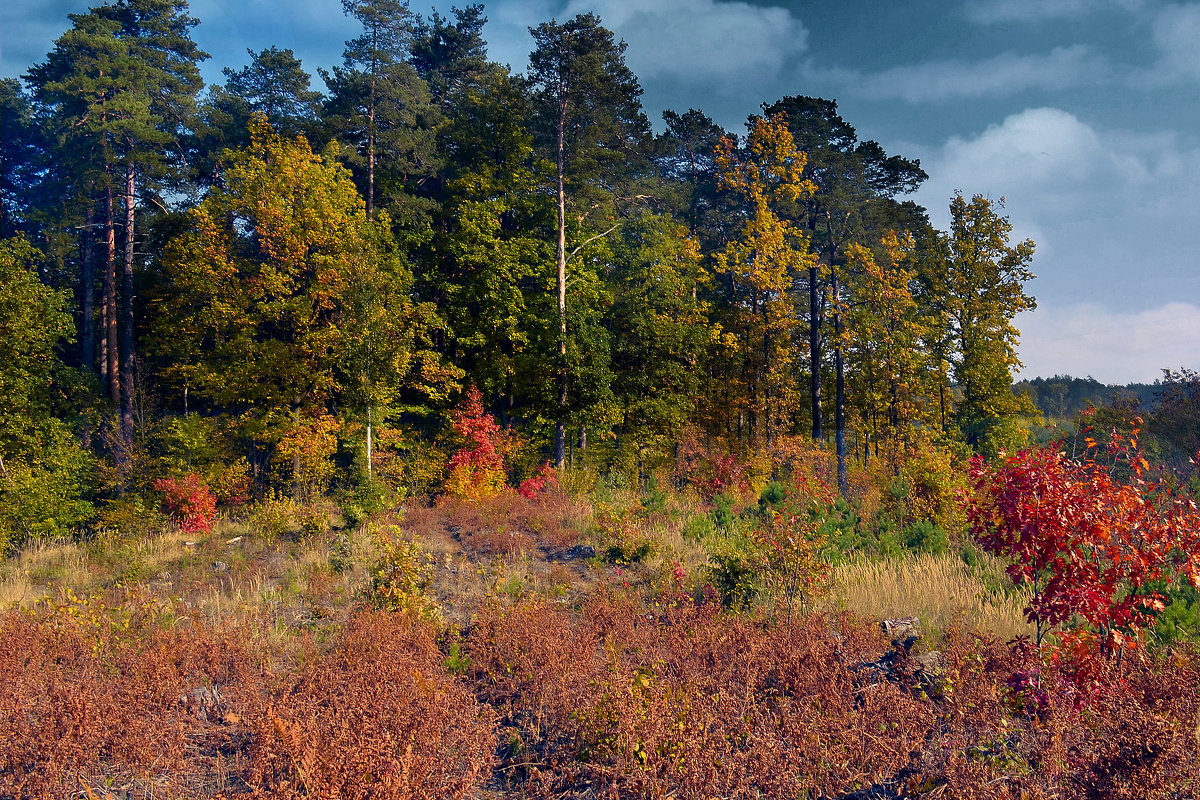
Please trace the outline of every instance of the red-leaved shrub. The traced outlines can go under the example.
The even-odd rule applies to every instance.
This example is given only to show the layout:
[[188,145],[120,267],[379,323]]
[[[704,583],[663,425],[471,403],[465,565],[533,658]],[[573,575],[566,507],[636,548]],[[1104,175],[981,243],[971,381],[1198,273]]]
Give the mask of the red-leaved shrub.
[[518,489],[519,494],[528,499],[532,499],[545,492],[558,488],[557,474],[547,461],[539,470],[536,475],[526,479],[521,483]]
[[476,501],[496,496],[503,491],[505,482],[504,461],[501,451],[503,445],[504,433],[491,414],[484,411],[481,394],[478,388],[470,386],[453,413],[453,426],[456,433],[465,440],[466,444],[452,456],[447,465],[448,475],[445,486],[447,495]]
[[354,617],[334,648],[282,684],[265,703],[260,699],[253,715],[255,733],[248,782],[270,798],[331,797],[354,799],[436,800],[473,797],[492,767],[495,743],[493,711],[477,702],[466,686],[446,674],[430,628],[409,615],[366,611]]
[[[1136,632],[1154,623],[1154,612],[1163,610],[1163,598],[1150,589],[1155,581],[1181,573],[1200,587],[1200,519],[1194,502],[1145,477],[1147,465],[1133,442],[1115,438],[1103,452],[1130,474],[1119,481],[1112,467],[1097,461],[1094,441],[1083,459],[1071,459],[1058,447],[1025,450],[988,464],[976,457],[971,466],[973,492],[965,505],[973,533],[985,548],[1010,560],[1008,571],[1014,582],[1032,585],[1032,596],[1025,615],[1037,626],[1037,644],[1052,630],[1058,634],[1061,646],[1077,654],[1083,648],[1112,658],[1136,643]],[[1074,625],[1079,620],[1088,627],[1083,631],[1056,630]]]
[[162,506],[173,522],[180,526],[182,532],[190,534],[208,534],[216,517],[216,497],[198,475],[191,473],[182,479],[172,478],[165,478],[157,480],[154,485],[155,490],[162,494]]

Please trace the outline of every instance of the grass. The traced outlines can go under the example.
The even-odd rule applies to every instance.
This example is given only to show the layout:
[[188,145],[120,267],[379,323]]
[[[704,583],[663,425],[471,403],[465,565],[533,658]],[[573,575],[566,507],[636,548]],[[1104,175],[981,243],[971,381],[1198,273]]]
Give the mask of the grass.
[[940,631],[957,622],[990,631],[1003,640],[1034,632],[1022,613],[1028,601],[1028,594],[1010,588],[1001,563],[992,557],[981,558],[978,566],[967,565],[956,552],[938,555],[922,554],[881,561],[860,560],[849,562],[834,569],[835,601],[860,615],[880,619],[918,616],[928,631]]
[[[240,520],[222,519],[208,536],[190,536],[171,529],[146,539],[35,543],[0,564],[0,608],[30,607],[68,588],[79,595],[103,591],[118,585],[131,586],[188,606],[188,613],[216,625],[226,622],[251,623],[274,633],[342,621],[370,583],[370,568],[376,556],[368,527],[302,535],[297,531],[281,536],[279,526],[262,527],[257,513]],[[681,532],[694,510],[674,504],[648,513],[615,492],[607,498],[604,523],[591,502],[559,497],[539,504],[512,497],[488,507],[458,502],[409,510],[408,515],[391,515],[376,521],[379,526],[393,525],[417,541],[430,557],[434,576],[428,592],[447,622],[464,626],[487,598],[541,596],[572,605],[583,604],[599,584],[615,583],[655,589],[667,587],[676,562],[692,580],[703,580],[708,557],[702,543],[685,539]],[[988,630],[1004,640],[1032,632],[1022,613],[1028,597],[1011,587],[999,560],[981,555],[972,566],[954,554],[914,555],[883,561],[855,560],[833,568],[829,608],[843,608],[872,619],[919,616],[930,634],[957,623]],[[615,534],[650,542],[649,556],[636,563],[604,563],[603,552]],[[568,555],[574,544],[593,544],[598,555],[590,559]]]

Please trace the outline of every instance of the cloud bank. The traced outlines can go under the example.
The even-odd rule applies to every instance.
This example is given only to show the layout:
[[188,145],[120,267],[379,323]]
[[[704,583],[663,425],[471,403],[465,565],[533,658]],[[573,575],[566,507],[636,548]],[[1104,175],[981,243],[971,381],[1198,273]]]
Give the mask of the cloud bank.
[[1009,52],[978,61],[956,60],[941,60],[895,67],[876,73],[861,73],[841,69],[825,73],[829,78],[843,85],[846,91],[868,100],[900,99],[910,103],[944,102],[963,99],[1005,95],[1031,90],[1050,91],[1071,88],[1098,80],[1108,69],[1103,59],[1085,45],[1053,48],[1048,54],[1021,54]]
[[1049,19],[1065,19],[1114,8],[1133,10],[1144,5],[1144,0],[969,0],[963,8],[964,15],[975,23],[987,25],[1016,22],[1024,23],[1037,22]]
[[1197,349],[1200,338],[1200,307],[1189,303],[1172,302],[1159,307],[1136,312],[1114,312],[1096,304],[1082,304],[1060,307],[1044,307],[1019,316],[1016,323],[1022,332],[1020,355],[1024,365],[1020,378],[1051,377],[1057,374],[1071,374],[1076,377],[1091,376],[1103,383],[1122,384],[1133,382],[1150,383],[1162,377],[1162,369],[1200,368],[1200,353]]

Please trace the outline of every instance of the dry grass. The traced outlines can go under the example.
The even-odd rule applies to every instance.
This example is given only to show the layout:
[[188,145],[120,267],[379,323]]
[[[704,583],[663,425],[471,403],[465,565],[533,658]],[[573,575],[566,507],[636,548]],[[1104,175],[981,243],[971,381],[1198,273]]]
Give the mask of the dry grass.
[[1029,599],[1024,593],[1004,588],[1008,581],[999,562],[989,557],[977,567],[968,566],[955,552],[936,556],[926,554],[885,561],[854,561],[834,569],[835,600],[860,615],[878,619],[918,616],[928,630],[942,630],[958,621],[988,631],[1005,640],[1034,632],[1022,613]]
[[87,554],[82,547],[69,542],[35,542],[7,560],[0,561],[0,609],[16,606],[28,608],[51,594],[55,585],[78,586],[86,584],[89,578]]

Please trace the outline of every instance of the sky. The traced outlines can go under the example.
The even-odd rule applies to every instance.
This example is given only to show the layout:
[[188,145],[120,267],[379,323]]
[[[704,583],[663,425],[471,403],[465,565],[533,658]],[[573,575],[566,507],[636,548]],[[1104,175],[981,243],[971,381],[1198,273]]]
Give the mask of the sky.
[[[948,204],[956,191],[1003,199],[1017,239],[1032,238],[1038,246],[1027,291],[1037,298],[1037,310],[1018,316],[1024,377],[1066,374],[1112,383],[1153,382],[1165,367],[1200,369],[1200,107],[1200,4],[1148,0],[736,0],[494,0],[485,4],[490,57],[523,72],[531,45],[528,27],[592,10],[628,44],[627,62],[643,83],[646,112],[656,122],[664,109],[701,109],[729,130],[742,133],[746,117],[785,95],[809,95],[837,99],[841,116],[890,153],[919,159],[930,178],[913,197],[943,230],[948,224]],[[193,0],[194,38],[213,58],[202,67],[206,81],[222,82],[221,68],[246,65],[246,49],[292,48],[310,74],[339,62],[345,40],[357,32],[336,0]],[[0,76],[15,78],[46,55],[56,37],[70,25],[67,14],[87,10],[88,0],[8,0],[0,5]],[[428,0],[411,0],[413,11],[429,13]]]

